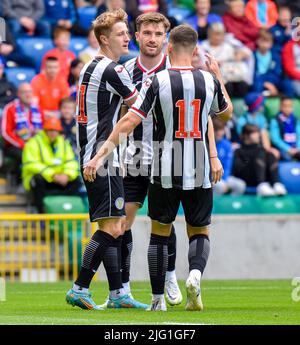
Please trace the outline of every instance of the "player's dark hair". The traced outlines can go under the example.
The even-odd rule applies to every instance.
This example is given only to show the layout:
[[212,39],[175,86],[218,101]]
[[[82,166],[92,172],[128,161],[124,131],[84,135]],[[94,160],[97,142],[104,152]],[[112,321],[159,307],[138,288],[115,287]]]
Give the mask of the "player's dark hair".
[[167,32],[170,28],[170,23],[168,19],[162,14],[157,12],[147,12],[149,13],[145,13],[138,16],[136,20],[136,25],[137,31],[140,31],[142,24],[154,24],[152,23],[158,24],[162,23],[163,24],[165,28],[165,32]]
[[48,61],[58,61],[58,58],[54,56],[49,56],[45,59],[46,63]]
[[197,32],[189,25],[187,24],[183,24],[174,28],[170,31],[170,35],[169,39],[170,43],[172,43],[175,49],[180,47],[185,49],[193,47],[193,49],[196,45],[198,40],[198,36]]
[[71,97],[66,97],[62,99],[61,99],[59,104],[59,108],[61,108],[64,104],[71,103],[75,105],[76,104],[75,100]]

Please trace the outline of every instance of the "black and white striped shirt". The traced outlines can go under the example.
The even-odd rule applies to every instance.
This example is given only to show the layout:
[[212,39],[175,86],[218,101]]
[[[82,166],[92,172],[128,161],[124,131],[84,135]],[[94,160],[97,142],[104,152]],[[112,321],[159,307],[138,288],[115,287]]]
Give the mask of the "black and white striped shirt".
[[[125,149],[124,160],[124,164],[134,164],[134,160],[138,161],[139,164],[146,165],[150,165],[152,162],[153,151],[152,147],[153,133],[153,119],[152,114],[149,114],[145,120],[138,126],[135,129],[129,136],[127,141],[127,145]],[[128,61],[124,65],[128,72],[134,85],[135,85],[138,91],[140,91],[144,81],[153,76],[157,73],[171,67],[169,60],[164,54],[159,62],[159,63],[150,70],[147,70],[142,64],[139,56]]]
[[[119,118],[120,107],[123,99],[128,100],[136,95],[137,91],[131,80],[127,70],[121,65],[104,56],[99,56],[84,66],[80,75],[76,110],[77,128],[77,145],[79,150],[81,167],[85,167],[89,161],[93,158],[99,148],[100,143],[103,143],[108,138]],[[119,167],[119,158],[118,149],[113,150],[113,167]]]
[[177,188],[187,190],[200,187],[211,188],[210,175],[210,166],[207,135],[208,119],[209,114],[213,112],[217,115],[225,110],[228,106],[219,82],[211,73],[190,67],[181,67],[179,68],[171,68],[158,73],[152,78],[146,80],[135,103],[130,110],[145,120],[151,111],[154,118],[154,128],[153,145],[154,153],[151,172],[151,182],[161,184],[163,188]]

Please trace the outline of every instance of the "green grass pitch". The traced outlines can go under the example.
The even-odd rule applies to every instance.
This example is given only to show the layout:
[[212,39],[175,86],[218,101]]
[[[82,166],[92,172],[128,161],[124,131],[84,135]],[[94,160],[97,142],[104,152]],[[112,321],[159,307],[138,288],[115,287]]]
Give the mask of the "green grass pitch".
[[[290,280],[275,280],[215,281],[203,280],[202,285],[202,297],[204,304],[204,312],[186,312],[184,308],[185,298],[182,304],[176,307],[169,307],[167,312],[148,312],[129,309],[125,310],[88,311],[66,305],[65,295],[71,284],[67,282],[30,284],[26,283],[7,283],[7,300],[0,303],[0,324],[56,324],[60,325],[75,324],[157,324],[161,325],[184,324],[241,324],[245,325],[252,324],[300,324],[300,302],[293,301],[291,296],[293,288]],[[150,299],[150,286],[148,282],[132,282],[132,289],[135,297],[143,302],[148,303]],[[107,293],[107,283],[94,282],[91,291],[97,304],[103,303]],[[184,295],[185,295],[184,282],[179,282]]]

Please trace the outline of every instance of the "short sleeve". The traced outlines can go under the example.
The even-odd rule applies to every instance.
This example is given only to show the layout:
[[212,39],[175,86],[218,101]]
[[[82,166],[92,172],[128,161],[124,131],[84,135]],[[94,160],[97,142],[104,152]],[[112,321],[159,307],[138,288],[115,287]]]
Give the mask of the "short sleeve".
[[153,78],[149,78],[144,82],[140,92],[137,98],[137,99],[130,109],[130,111],[134,113],[142,118],[146,118],[149,113],[152,109],[155,104],[156,97],[158,93],[159,86],[157,77],[156,74]]
[[106,71],[107,74],[105,79],[106,81],[106,86],[107,90],[115,94],[119,95],[126,101],[127,101],[134,97],[137,93],[136,89],[132,82],[128,72],[124,66],[119,64],[114,65],[112,64]]
[[220,82],[214,77],[214,86],[215,84],[214,98],[212,103],[211,110],[217,115],[223,112],[228,108],[228,104],[222,90]]

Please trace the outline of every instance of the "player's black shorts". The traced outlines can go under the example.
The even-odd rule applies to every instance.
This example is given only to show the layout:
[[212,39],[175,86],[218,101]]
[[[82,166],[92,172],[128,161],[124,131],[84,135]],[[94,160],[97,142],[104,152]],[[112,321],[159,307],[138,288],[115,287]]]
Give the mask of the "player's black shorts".
[[[144,169],[144,174],[142,175],[144,176],[135,174],[135,176],[130,175],[130,170],[126,169],[126,175],[123,180],[125,196],[125,202],[132,203],[138,203],[142,207],[148,192],[149,182],[149,169],[148,167]],[[148,171],[145,170],[148,169]]]
[[173,188],[167,189],[162,188],[160,184],[154,184],[150,183],[148,195],[148,214],[150,218],[164,224],[171,224],[175,219],[181,202],[184,210],[186,222],[191,226],[196,227],[203,227],[209,225],[211,222],[211,217],[213,202],[213,197],[212,188],[205,189],[201,188],[190,190],[182,190]]
[[86,187],[89,203],[89,212],[91,223],[101,219],[106,218],[110,218],[121,217],[125,216],[124,199],[123,177],[119,175],[118,168],[117,171],[116,176],[112,176],[108,174],[102,176],[96,175],[96,180],[93,182],[84,181]]

